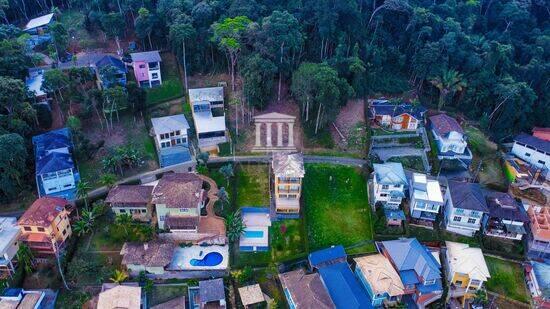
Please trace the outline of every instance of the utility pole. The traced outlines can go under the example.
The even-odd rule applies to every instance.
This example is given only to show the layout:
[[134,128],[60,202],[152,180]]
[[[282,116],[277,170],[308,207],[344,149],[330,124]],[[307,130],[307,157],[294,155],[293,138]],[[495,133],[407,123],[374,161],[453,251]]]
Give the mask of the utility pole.
[[483,159],[480,159],[480,162],[479,162],[474,175],[475,175],[473,179],[473,183],[474,181],[475,183],[478,176],[482,165]]

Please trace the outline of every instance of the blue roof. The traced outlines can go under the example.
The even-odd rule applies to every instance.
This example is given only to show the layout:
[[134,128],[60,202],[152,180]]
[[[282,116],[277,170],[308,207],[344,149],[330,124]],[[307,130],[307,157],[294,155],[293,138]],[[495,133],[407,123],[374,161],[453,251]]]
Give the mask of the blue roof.
[[352,272],[347,263],[342,262],[323,267],[319,269],[320,276],[327,289],[332,300],[337,308],[372,308],[371,301],[367,293],[361,286]]
[[54,172],[67,169],[74,168],[74,163],[71,154],[53,152],[41,158],[36,161],[36,169],[35,171],[37,175]]
[[72,149],[72,143],[70,137],[70,132],[68,128],[56,129],[43,134],[37,135],[32,138],[32,142],[34,146],[35,154],[35,171],[37,175],[45,173],[53,172],[70,168],[74,168],[74,162],[71,155]]
[[24,289],[18,288],[9,288],[5,289],[2,295],[3,296],[10,297],[14,297],[20,295],[23,290]]
[[399,274],[404,285],[407,285],[416,284],[420,282],[414,270],[406,270],[402,271],[399,271]]
[[398,220],[405,220],[406,218],[404,212],[401,210],[395,210],[385,209],[384,212],[387,219]]
[[112,66],[116,68],[120,71],[126,72],[126,67],[123,62],[119,59],[115,57],[108,55],[106,55],[98,61],[96,63],[96,67],[100,68],[108,66]]
[[543,297],[548,298],[550,298],[550,265],[543,263],[533,261],[532,264],[534,273],[536,278]]
[[70,137],[70,132],[68,128],[60,128],[62,129],[53,130],[39,135],[33,136],[32,141],[35,150],[35,154],[40,157],[45,156],[47,151],[50,150],[62,148],[67,148],[73,146]]
[[424,114],[426,113],[427,109],[421,105],[414,105],[407,103],[394,104],[386,100],[376,100],[371,103],[369,111],[369,116],[373,118],[372,111],[373,109],[376,115],[389,115],[393,117],[401,115],[405,113],[409,114],[419,120],[423,119]]
[[310,265],[313,267],[317,267],[319,265],[329,261],[341,258],[348,258],[342,245],[337,245],[339,246],[335,246],[310,253],[308,257]]
[[398,271],[414,270],[418,276],[424,278],[424,280],[433,280],[441,278],[440,265],[435,259],[426,247],[421,244],[416,238],[410,238],[408,239],[401,239],[389,241],[383,241],[382,244],[385,249],[388,253]]
[[438,291],[442,291],[443,289],[442,283],[441,280],[436,280],[434,284],[427,285],[421,284],[417,285],[416,288],[422,294],[427,294],[432,293]]
[[377,183],[381,184],[396,185],[407,185],[407,179],[403,167],[401,163],[393,162],[387,162],[389,163],[377,164],[373,164],[373,167]]

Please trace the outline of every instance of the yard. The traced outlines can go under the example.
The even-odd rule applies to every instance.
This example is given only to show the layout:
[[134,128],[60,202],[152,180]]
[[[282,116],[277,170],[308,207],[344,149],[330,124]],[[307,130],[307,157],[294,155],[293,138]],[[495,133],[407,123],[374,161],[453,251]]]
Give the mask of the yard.
[[528,304],[529,300],[526,287],[524,280],[524,276],[522,268],[520,264],[499,259],[494,257],[484,256],[487,263],[491,277],[486,284],[488,290],[511,298]]
[[161,65],[162,85],[158,87],[147,89],[147,105],[152,106],[160,103],[179,98],[185,95],[179,72],[179,64],[177,61],[175,56],[171,53],[166,52],[161,54],[162,60]]
[[175,298],[188,295],[188,286],[185,284],[180,284],[176,285],[154,285],[151,291],[148,295],[148,303],[149,307],[150,307],[166,302]]
[[470,168],[475,171],[478,168],[480,160],[482,160],[481,168],[479,174],[479,182],[485,185],[498,189],[507,189],[507,182],[497,145],[489,140],[480,130],[471,126],[465,128],[466,135],[468,136],[468,145],[472,152],[474,157]]
[[[341,244],[347,246],[373,239],[373,233],[371,209],[368,204],[366,179],[359,169],[351,167],[337,166],[325,164],[306,164],[306,176],[304,180],[303,197],[304,216],[307,229],[308,242],[310,251],[321,249],[333,245]],[[363,247],[364,252],[374,252],[374,244]]]
[[403,167],[405,168],[423,172],[425,170],[423,165],[422,158],[417,156],[404,156],[402,157],[393,157],[388,160],[390,162],[397,162],[402,163]]
[[237,187],[237,193],[236,204],[238,208],[246,206],[255,206],[268,207],[270,203],[269,165],[265,164],[238,164],[235,170],[235,184]]

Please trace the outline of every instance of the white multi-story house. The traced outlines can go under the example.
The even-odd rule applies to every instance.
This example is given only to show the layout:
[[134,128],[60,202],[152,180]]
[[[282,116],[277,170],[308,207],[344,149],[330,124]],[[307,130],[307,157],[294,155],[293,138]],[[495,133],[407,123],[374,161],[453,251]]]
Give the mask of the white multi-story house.
[[[161,167],[169,166],[186,162],[193,162],[189,146],[188,133],[189,125],[184,115],[182,114],[156,118],[151,118],[153,133]],[[193,169],[194,164],[191,169],[187,171],[190,171]]]
[[461,182],[449,180],[447,190],[445,194],[445,222],[446,230],[459,234],[471,237],[475,232],[481,230],[483,215],[489,213],[485,197],[478,183]]
[[189,89],[189,100],[191,105],[198,143],[199,148],[203,151],[217,153],[219,144],[227,142],[224,105],[224,96],[223,87],[212,87],[208,88]]
[[21,231],[17,223],[17,219],[14,217],[0,217],[0,272],[5,272],[9,274],[15,272],[15,268],[12,259],[16,256],[19,246],[18,242],[18,238],[21,233]]
[[438,149],[438,159],[441,160],[445,159],[450,160],[459,160],[468,167],[472,159],[472,154],[468,148],[465,134],[462,128],[455,119],[445,114],[440,114],[430,117],[431,129],[434,138]]
[[373,204],[381,203],[385,208],[398,210],[404,196],[404,192],[407,185],[407,181],[402,164],[398,163],[388,162],[389,163],[377,164],[373,164],[373,175],[372,180],[373,188]]
[[409,188],[410,202],[410,211],[413,218],[430,221],[435,221],[436,217],[444,203],[440,185],[437,180],[430,179],[429,180],[425,174],[414,173],[410,182]]
[[527,162],[531,165],[538,168],[550,169],[550,142],[541,138],[522,133],[515,137],[513,146],[511,151],[514,155]]

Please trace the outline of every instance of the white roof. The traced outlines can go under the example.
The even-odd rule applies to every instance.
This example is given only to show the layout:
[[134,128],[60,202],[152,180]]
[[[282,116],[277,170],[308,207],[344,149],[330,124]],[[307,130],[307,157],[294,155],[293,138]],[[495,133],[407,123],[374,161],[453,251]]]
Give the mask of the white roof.
[[189,89],[189,98],[190,102],[205,101],[211,102],[216,101],[223,101],[224,99],[223,87],[210,87],[208,88],[203,88]]
[[45,92],[41,89],[43,82],[44,78],[43,71],[40,70],[34,74],[27,78],[26,82],[27,88],[28,86],[29,91],[33,92],[35,96],[41,96],[45,94]]
[[466,274],[472,279],[484,281],[491,277],[486,263],[481,249],[471,247],[467,244],[446,241],[447,252],[449,268],[451,272],[456,272]]
[[427,175],[417,173],[413,173],[413,188],[415,183],[420,184],[426,184],[426,190],[421,190],[417,188],[414,188],[414,195],[415,199],[419,199],[436,202],[443,203],[443,198],[438,180],[427,179]]
[[265,301],[264,295],[259,284],[254,284],[256,285],[251,285],[238,288],[239,294],[241,298],[242,304],[246,307],[253,304],[261,303]]
[[3,255],[8,250],[10,245],[15,238],[17,238],[20,233],[20,229],[17,224],[17,219],[14,217],[0,217],[0,255]]
[[52,13],[31,19],[26,25],[24,29],[25,30],[29,30],[46,25],[50,23],[54,15],[55,14]]
[[160,134],[172,132],[178,130],[187,130],[190,128],[188,123],[183,113],[178,115],[168,116],[155,118],[151,118],[152,123],[155,134]]
[[198,112],[192,113],[195,121],[196,129],[197,133],[201,133],[221,131],[225,131],[226,127],[225,120],[225,116],[213,117],[210,111],[204,112]]
[[305,174],[304,164],[303,157],[301,153],[286,153],[278,152],[273,154],[272,167],[276,176],[281,177],[298,177],[303,178]]

